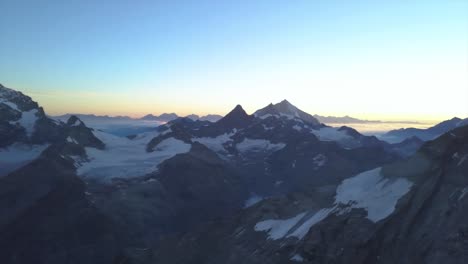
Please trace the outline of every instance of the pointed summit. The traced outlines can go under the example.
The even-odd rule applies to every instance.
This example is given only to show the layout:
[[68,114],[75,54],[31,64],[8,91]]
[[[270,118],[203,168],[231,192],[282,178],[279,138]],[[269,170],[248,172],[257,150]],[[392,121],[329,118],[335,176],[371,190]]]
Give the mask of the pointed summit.
[[78,144],[84,147],[91,147],[103,150],[105,148],[105,144],[99,139],[95,136],[92,129],[87,127],[77,116],[73,115],[68,119],[67,124],[66,132],[65,132],[67,136],[66,141],[70,143]]
[[73,115],[71,116],[70,116],[66,124],[69,126],[85,126],[84,124],[77,116]]
[[224,127],[229,129],[238,128],[242,128],[248,125],[253,120],[253,116],[247,114],[240,104],[235,107],[235,108],[224,117],[217,122],[215,123],[217,124]]
[[270,104],[264,108],[261,109],[255,112],[254,115],[255,117],[263,119],[270,117],[274,117],[281,118],[281,117],[289,119],[295,119],[300,120],[312,126],[319,126],[321,125],[319,121],[311,115],[299,109],[292,104],[288,100],[284,100],[279,103],[275,104]]

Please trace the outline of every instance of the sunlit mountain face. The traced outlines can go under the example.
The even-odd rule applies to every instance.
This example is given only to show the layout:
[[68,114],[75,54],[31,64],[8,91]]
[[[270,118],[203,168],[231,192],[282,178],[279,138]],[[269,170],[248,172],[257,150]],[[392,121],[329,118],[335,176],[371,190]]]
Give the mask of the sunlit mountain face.
[[467,1],[185,1],[42,1],[0,1],[0,264],[286,264],[375,264],[463,264],[468,263],[468,42]]

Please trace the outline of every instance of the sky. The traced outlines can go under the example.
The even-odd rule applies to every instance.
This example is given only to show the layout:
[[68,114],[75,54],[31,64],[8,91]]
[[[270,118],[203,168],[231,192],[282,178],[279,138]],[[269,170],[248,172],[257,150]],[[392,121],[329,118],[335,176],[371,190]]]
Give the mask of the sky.
[[443,120],[454,116],[468,117],[468,0],[437,1],[425,0],[402,1],[294,0],[289,1],[261,0],[216,1],[100,0],[41,0],[0,0],[0,83],[28,94],[42,105],[48,114],[81,113],[140,116],[150,113],[176,112],[180,114],[226,114],[239,103],[250,113],[268,104],[286,99],[305,111],[314,114],[342,116],[347,115],[365,119],[396,120]]

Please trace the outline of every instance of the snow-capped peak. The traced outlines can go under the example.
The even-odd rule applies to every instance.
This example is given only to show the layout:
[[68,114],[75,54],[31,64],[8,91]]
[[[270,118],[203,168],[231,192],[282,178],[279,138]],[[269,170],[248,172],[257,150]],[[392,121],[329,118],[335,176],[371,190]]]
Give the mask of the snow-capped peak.
[[[8,122],[12,126],[21,127],[23,128],[28,138],[30,138],[34,131],[36,122],[39,116],[44,113],[40,110],[38,104],[29,97],[25,95],[18,91],[12,90],[14,89],[7,88],[0,84],[0,121],[4,121]],[[8,129],[13,129],[12,127]]]
[[288,119],[297,119],[309,124],[313,126],[319,126],[320,122],[315,118],[311,115],[301,110],[286,100],[284,100],[279,103],[275,104],[270,104],[264,108],[259,110],[254,113],[254,116],[258,118],[265,119],[272,116],[275,117],[284,117]]

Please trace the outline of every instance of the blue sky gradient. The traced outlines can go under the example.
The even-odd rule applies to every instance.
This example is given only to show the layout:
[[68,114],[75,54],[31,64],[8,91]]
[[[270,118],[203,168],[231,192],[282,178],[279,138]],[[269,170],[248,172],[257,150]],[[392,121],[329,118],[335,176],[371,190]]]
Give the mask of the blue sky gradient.
[[328,115],[352,115],[363,118],[436,120],[455,116],[468,117],[468,1],[457,0],[445,1],[263,1],[88,1],[44,1],[2,0],[0,4],[0,83],[29,93],[52,114],[72,112],[138,116],[147,113],[178,112],[182,114],[225,113],[239,103],[249,111],[286,98],[307,112]]

